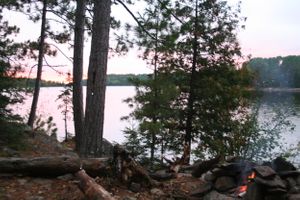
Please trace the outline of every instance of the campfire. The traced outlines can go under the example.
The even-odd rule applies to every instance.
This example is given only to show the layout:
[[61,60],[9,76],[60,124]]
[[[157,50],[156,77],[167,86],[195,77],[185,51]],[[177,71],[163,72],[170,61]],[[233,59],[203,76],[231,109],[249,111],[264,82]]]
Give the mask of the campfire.
[[274,159],[274,161],[260,165],[252,162],[240,160],[233,160],[221,163],[215,165],[208,171],[201,176],[205,182],[202,188],[200,188],[191,195],[196,197],[200,197],[206,199],[218,199],[235,200],[239,199],[246,200],[293,200],[300,199],[300,172],[290,163],[281,158]]
[[238,187],[236,193],[237,196],[241,197],[245,195],[247,191],[248,185],[248,183],[254,181],[255,176],[256,176],[254,171],[253,171],[249,174],[251,175],[245,176],[245,177],[242,181],[243,184]]

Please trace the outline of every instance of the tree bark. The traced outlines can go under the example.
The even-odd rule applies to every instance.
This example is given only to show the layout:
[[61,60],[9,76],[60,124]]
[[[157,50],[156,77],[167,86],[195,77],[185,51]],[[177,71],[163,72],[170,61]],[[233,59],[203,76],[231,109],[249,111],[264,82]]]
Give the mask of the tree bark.
[[111,1],[109,0],[104,0],[102,1],[94,1],[94,9],[93,28],[91,45],[91,49],[88,73],[87,90],[86,107],[84,127],[84,136],[82,141],[83,143],[80,149],[80,153],[85,156],[102,156],[102,147],[103,129],[104,115],[105,97],[107,70],[107,62],[109,46],[110,13]]
[[42,22],[41,27],[41,31],[39,45],[39,52],[38,61],[37,76],[35,81],[35,85],[33,97],[31,108],[28,121],[27,124],[31,127],[33,128],[34,120],[35,120],[36,112],[38,101],[40,89],[40,85],[42,74],[43,61],[44,53],[44,45],[46,34],[46,22],[47,4],[47,0],[43,0]]
[[0,158],[0,173],[5,173],[22,174],[32,176],[53,177],[70,173],[75,173],[81,169],[85,169],[91,176],[98,176],[103,175],[108,173],[110,168],[109,166],[109,162],[107,158],[97,159],[96,158],[92,159],[81,159],[77,157],[63,156],[57,157],[48,157],[26,158]]
[[185,131],[185,136],[184,140],[185,142],[184,147],[187,148],[188,152],[186,159],[186,163],[184,164],[189,164],[190,160],[191,146],[192,139],[193,125],[192,121],[193,121],[195,109],[194,110],[195,98],[195,93],[196,85],[195,87],[196,73],[196,69],[198,53],[197,49],[198,43],[197,29],[198,19],[198,1],[196,1],[196,5],[194,29],[193,48],[193,53],[192,68],[190,80],[189,85],[189,90],[187,110],[187,115]]
[[76,16],[75,25],[74,47],[73,64],[73,114],[74,118],[75,136],[75,144],[76,142],[75,150],[80,153],[80,148],[82,141],[83,128],[84,124],[83,95],[82,87],[83,67],[83,62],[84,40],[84,32],[86,1],[84,0],[77,0]]
[[66,112],[64,114],[64,122],[65,128],[64,126],[65,130],[65,141],[68,141],[68,137],[67,122],[67,108],[68,110],[67,105],[68,107],[67,103],[65,106],[65,110]]
[[87,175],[84,170],[80,170],[75,174],[76,176],[80,181],[80,187],[88,199],[99,200],[115,200],[108,191],[107,191],[100,185],[96,183],[94,179]]

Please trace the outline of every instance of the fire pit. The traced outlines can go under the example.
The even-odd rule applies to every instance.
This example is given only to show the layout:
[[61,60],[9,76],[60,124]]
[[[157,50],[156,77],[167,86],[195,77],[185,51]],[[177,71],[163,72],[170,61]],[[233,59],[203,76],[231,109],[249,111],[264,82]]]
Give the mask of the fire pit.
[[237,159],[217,164],[200,177],[207,182],[202,186],[204,187],[190,194],[195,197],[200,197],[205,200],[236,200],[240,199],[247,200],[300,200],[300,172],[290,163],[281,158],[278,158],[270,163],[266,163],[262,165],[258,165],[252,162]]

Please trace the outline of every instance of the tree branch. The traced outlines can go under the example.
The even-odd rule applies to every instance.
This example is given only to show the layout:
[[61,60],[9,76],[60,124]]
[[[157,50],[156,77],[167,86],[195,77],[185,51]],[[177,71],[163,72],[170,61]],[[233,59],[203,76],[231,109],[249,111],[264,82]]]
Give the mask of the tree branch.
[[73,59],[69,57],[57,46],[55,44],[49,43],[49,45],[51,45],[55,47],[64,57],[72,63],[73,63]]
[[[170,11],[171,15],[178,21],[182,24],[183,24],[185,23],[174,14],[173,13],[171,10],[172,9],[167,8],[167,6],[162,6],[168,11]],[[165,5],[159,0],[158,1],[161,5]]]
[[142,28],[143,31],[150,37],[154,40],[156,40],[156,39],[152,34],[148,32],[137,18],[131,11],[121,0],[117,0],[117,2],[119,2],[126,10],[133,18],[136,22],[140,28]]

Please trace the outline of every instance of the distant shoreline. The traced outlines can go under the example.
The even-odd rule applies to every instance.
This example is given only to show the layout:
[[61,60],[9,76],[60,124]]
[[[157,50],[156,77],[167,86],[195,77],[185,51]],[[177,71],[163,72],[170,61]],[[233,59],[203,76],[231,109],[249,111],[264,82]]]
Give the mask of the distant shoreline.
[[[63,83],[62,85],[48,86],[41,86],[41,88],[54,87],[64,87]],[[111,87],[118,86],[116,87],[129,86],[135,86],[133,85],[108,85],[107,86]],[[84,87],[86,87],[86,85],[81,85]]]
[[299,92],[300,94],[300,88],[250,88],[247,90],[252,91],[268,92],[284,92],[289,93],[289,92],[293,93],[297,93]]

